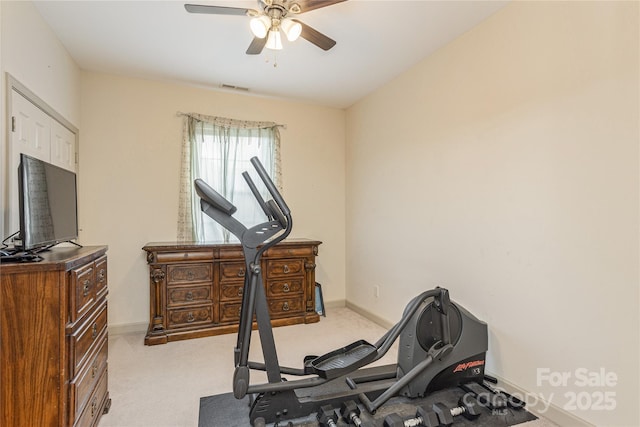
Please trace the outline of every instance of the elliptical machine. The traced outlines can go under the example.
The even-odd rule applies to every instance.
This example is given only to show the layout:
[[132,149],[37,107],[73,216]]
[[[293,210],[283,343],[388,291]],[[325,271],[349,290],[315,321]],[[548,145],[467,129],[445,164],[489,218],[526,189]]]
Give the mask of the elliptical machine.
[[[272,198],[265,202],[248,173],[243,171],[243,177],[268,220],[249,229],[233,217],[237,208],[203,181],[197,178],[194,183],[196,192],[201,199],[201,210],[238,238],[243,248],[247,274],[245,279],[237,341],[234,351],[235,370],[233,380],[233,394],[238,400],[251,395],[250,424],[272,423],[309,416],[325,405],[339,406],[343,402],[356,397],[372,415],[393,396],[422,397],[433,391],[473,381],[482,382],[484,375],[485,354],[488,348],[487,326],[462,307],[450,300],[448,290],[439,287],[423,292],[408,303],[400,320],[374,344],[361,340],[319,356],[305,356],[302,368],[283,367],[279,365],[262,276],[261,257],[265,251],[287,237],[292,229],[292,219],[290,210],[258,159],[254,157],[251,162]],[[248,359],[254,315],[258,328],[265,363],[248,361]],[[399,337],[398,364],[369,368],[362,368],[383,357]],[[250,370],[266,371],[268,383],[250,384]],[[302,376],[306,378],[287,381],[282,375]]]

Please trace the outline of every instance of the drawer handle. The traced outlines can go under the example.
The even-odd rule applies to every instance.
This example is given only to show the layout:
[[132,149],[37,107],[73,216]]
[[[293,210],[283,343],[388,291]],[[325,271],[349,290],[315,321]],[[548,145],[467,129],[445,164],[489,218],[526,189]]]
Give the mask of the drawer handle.
[[92,328],[92,338],[94,339],[96,338],[98,334],[98,330],[97,323],[94,323],[93,327]]
[[243,296],[243,288],[238,288],[237,295],[238,296],[240,297]]
[[237,314],[239,318],[241,316],[242,308],[243,307],[239,307],[238,310],[238,314]]
[[193,301],[194,297],[193,298],[193,293],[194,292],[190,291],[186,293],[185,297],[186,301]]
[[195,318],[192,312],[189,312],[186,319],[188,323],[191,323],[195,321]]
[[290,288],[288,283],[285,283],[283,286],[283,292],[285,293],[290,292]]
[[98,275],[98,281],[101,283],[105,281],[105,275],[106,277],[105,270],[106,269],[100,269]]
[[98,367],[97,362],[95,362],[92,368],[91,378],[94,379],[97,373],[98,369]]
[[91,404],[91,415],[92,419],[94,417],[97,410],[97,403],[96,398],[94,398]]
[[245,275],[245,270],[243,269],[238,270],[238,274],[237,272],[238,277],[244,277]]
[[195,277],[194,273],[192,271],[188,271],[190,272],[187,272],[187,279],[190,281],[192,281]]
[[283,272],[286,274],[288,274],[290,271],[289,267],[287,267],[289,266],[285,264],[283,267]]
[[84,297],[88,296],[89,292],[91,288],[91,281],[88,279],[86,279],[83,284],[83,295]]
[[288,302],[284,302],[282,309],[282,310],[286,312],[290,310],[290,308]]

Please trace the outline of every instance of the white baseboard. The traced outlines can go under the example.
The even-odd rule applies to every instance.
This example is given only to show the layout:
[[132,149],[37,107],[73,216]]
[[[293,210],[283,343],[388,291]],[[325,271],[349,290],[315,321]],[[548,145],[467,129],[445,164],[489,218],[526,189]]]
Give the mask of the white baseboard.
[[[551,403],[537,397],[538,404],[534,405],[528,405],[526,409],[537,416],[548,420],[560,426],[583,427],[594,427],[594,425]],[[498,379],[498,386],[505,391],[520,398],[533,394],[525,390],[503,378],[492,373],[487,372],[487,374]]]
[[134,323],[120,324],[114,325],[110,324],[108,327],[109,333],[112,336],[146,332],[148,327],[148,323],[144,322],[145,323]]
[[346,307],[346,301],[344,300],[336,300],[332,301],[328,301],[324,302],[325,308],[325,309],[336,308],[342,308]]
[[389,330],[394,324],[359,306],[348,301],[346,301],[346,307],[352,310],[366,318],[383,327]]

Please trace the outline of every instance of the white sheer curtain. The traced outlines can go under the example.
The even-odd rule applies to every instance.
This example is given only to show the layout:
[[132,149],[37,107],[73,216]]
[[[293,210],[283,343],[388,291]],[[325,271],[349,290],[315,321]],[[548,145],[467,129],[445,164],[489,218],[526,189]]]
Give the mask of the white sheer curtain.
[[231,241],[235,239],[229,232],[200,211],[200,201],[193,188],[193,181],[197,178],[201,178],[238,208],[234,217],[248,227],[265,221],[265,217],[241,174],[247,170],[262,192],[265,200],[270,198],[250,162],[251,157],[257,156],[276,185],[280,186],[279,148],[280,142],[279,125],[269,122],[251,122],[206,116],[191,113],[184,115],[184,128],[181,185],[179,203],[178,240],[201,242]]

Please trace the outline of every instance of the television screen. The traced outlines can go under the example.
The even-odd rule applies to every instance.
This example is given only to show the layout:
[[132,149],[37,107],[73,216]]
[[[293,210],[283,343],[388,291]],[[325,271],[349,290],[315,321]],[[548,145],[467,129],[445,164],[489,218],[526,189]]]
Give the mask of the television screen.
[[30,250],[72,240],[78,238],[76,175],[75,173],[21,153],[21,159],[19,170],[20,235],[23,250]]

